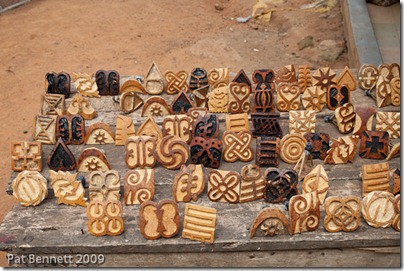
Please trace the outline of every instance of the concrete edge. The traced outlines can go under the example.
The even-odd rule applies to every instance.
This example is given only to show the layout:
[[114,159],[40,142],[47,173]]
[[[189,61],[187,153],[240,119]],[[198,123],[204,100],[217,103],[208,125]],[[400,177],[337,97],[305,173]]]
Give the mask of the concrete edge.
[[23,0],[19,2],[9,6],[3,9],[0,9],[0,14],[1,14],[10,10],[18,7],[27,3],[31,1],[32,0]]

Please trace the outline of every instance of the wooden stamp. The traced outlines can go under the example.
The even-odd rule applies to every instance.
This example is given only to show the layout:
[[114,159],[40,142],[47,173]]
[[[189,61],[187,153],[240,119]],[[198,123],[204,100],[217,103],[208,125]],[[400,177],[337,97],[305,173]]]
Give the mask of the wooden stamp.
[[108,162],[104,153],[100,150],[96,148],[87,148],[82,151],[77,160],[77,171],[80,172],[104,171],[110,170],[111,168]]
[[78,205],[86,207],[86,202],[87,198],[84,197],[85,193],[85,190],[81,181],[77,180],[78,173],[71,174],[70,172],[58,171],[49,170],[51,184],[54,191],[55,195],[58,199],[58,204],[64,204],[74,206]]
[[80,115],[86,120],[90,120],[96,117],[97,113],[88,100],[79,93],[72,98],[72,99],[71,103],[67,109],[66,114],[71,116],[74,115]]
[[196,165],[192,164],[188,166],[182,165],[179,173],[175,175],[173,184],[172,189],[173,196],[176,202],[189,202],[192,200],[196,202],[198,200],[198,196],[202,193],[205,187],[205,176],[203,168],[203,165]]
[[127,139],[125,146],[125,161],[128,168],[132,169],[137,167],[144,168],[154,168],[156,161],[155,154],[156,145],[156,141],[152,137],[148,136],[134,136]]
[[72,73],[73,81],[74,86],[81,95],[85,97],[100,97],[98,90],[97,84],[96,83],[92,76],[89,75],[84,73]]
[[395,196],[394,206],[396,215],[395,213],[395,215],[392,224],[393,229],[397,230],[395,231],[400,231],[401,217],[400,213],[401,207],[401,198],[400,194],[399,194]]
[[61,138],[59,138],[56,144],[52,150],[47,161],[49,169],[51,169],[57,171],[59,170],[64,171],[71,171],[76,169],[76,161],[74,156],[67,146],[65,144]]
[[138,136],[148,136],[152,137],[155,141],[157,144],[163,137],[163,135],[161,130],[157,124],[155,122],[153,118],[149,116],[140,126],[137,133]]
[[207,97],[209,90],[209,85],[206,85],[194,90],[192,94],[193,94],[193,99],[196,107],[206,107],[207,109]]
[[307,110],[313,110],[317,112],[321,111],[324,107],[326,104],[326,91],[317,86],[311,86],[306,88],[304,92],[302,94],[302,103],[303,107]]
[[141,83],[138,80],[134,79],[129,79],[125,81],[121,87],[119,93],[120,94],[128,92],[132,92],[142,94],[147,94],[147,93],[145,89]]
[[153,200],[155,192],[154,169],[140,169],[138,170],[133,170],[127,171],[124,177],[124,203],[127,205],[141,204],[146,201]]
[[397,63],[394,63],[390,64],[390,76],[392,77],[388,78],[391,80],[395,77],[400,77],[400,65]]
[[327,103],[327,107],[331,110],[334,110],[339,107],[344,105],[345,104],[350,102],[350,93],[347,87],[346,86],[332,85],[328,88],[326,99]]
[[98,70],[95,75],[95,79],[98,89],[99,95],[104,96],[108,96],[117,95],[119,94],[120,86],[120,76],[118,72],[114,70]]
[[182,234],[182,238],[186,238],[191,240],[195,240],[200,242],[213,243],[216,223],[216,209],[187,203],[186,205],[185,203],[184,220]]
[[205,107],[193,107],[188,110],[187,114],[192,120],[192,124],[199,118],[206,115],[208,113],[208,109]]
[[115,142],[115,137],[113,132],[109,125],[106,125],[108,124],[102,122],[98,122],[91,125],[86,132],[85,143],[85,144],[89,145],[94,144],[114,144]]
[[40,142],[31,142],[21,141],[19,142],[11,142],[11,166],[12,170],[17,172],[25,170],[34,171],[42,171],[42,146]]
[[[388,156],[386,157],[386,161],[388,161],[396,157],[399,157],[400,155],[401,146],[400,148],[400,142],[397,143],[391,146]],[[390,142],[389,145],[390,147]]]
[[400,112],[386,112],[380,111],[376,113],[376,125],[375,129],[378,131],[387,131],[392,139],[399,138],[400,138]]
[[305,150],[306,144],[307,144],[307,140],[300,134],[289,134],[285,136],[280,140],[280,155],[281,159],[287,163],[289,163],[293,164],[297,163]]
[[373,191],[383,191],[390,192],[390,186],[389,181],[390,183],[389,162],[382,162],[384,163],[362,165],[362,198],[368,194]]
[[189,84],[191,92],[192,92],[203,87],[208,86],[208,79],[206,69],[197,67],[193,69],[190,75],[190,82]]
[[251,88],[246,84],[241,84],[233,82],[229,84],[228,88],[229,94],[228,112],[232,114],[241,113],[249,113],[250,111],[250,105],[249,96],[251,92]]
[[25,170],[25,171],[20,172],[12,182],[12,188],[14,197],[19,201],[21,205],[26,206],[37,206],[47,197],[48,191],[47,185],[47,181],[39,172],[35,171],[29,171]]
[[253,103],[252,111],[250,112],[259,113],[268,113],[275,112],[275,102],[274,89],[270,89],[266,90],[253,90]]
[[349,66],[345,66],[345,67],[341,73],[339,75],[336,80],[336,84],[339,85],[345,85],[348,89],[350,91],[355,91],[357,87],[357,83],[356,82],[355,77],[348,67]]
[[271,203],[283,203],[290,200],[290,198],[294,196],[299,194],[297,189],[298,179],[298,175],[295,170],[287,169],[280,171],[276,168],[268,168],[265,172],[266,185],[265,190],[264,197],[266,202]]
[[193,137],[213,138],[218,136],[219,132],[219,119],[217,115],[215,114],[205,114],[207,115],[203,116],[195,121],[194,120],[193,127]]
[[162,93],[164,88],[164,78],[157,65],[153,62],[145,76],[145,88],[147,93],[151,95],[158,95]]
[[173,100],[170,106],[170,110],[171,114],[186,114],[189,109],[193,107],[193,104],[191,100],[186,92],[180,91],[177,95]]
[[372,120],[370,120],[371,118],[377,110],[373,107],[361,106],[357,106],[355,110],[356,115],[355,118],[355,123],[353,131],[353,134],[356,135],[361,136],[364,130],[371,130],[371,124]]
[[253,132],[254,137],[259,136],[271,136],[282,137],[283,133],[281,128],[278,122],[279,117],[280,119],[280,115],[281,114],[273,112],[275,113],[252,113],[251,116],[252,121],[254,129]]
[[393,72],[393,67],[396,67],[397,76],[399,76],[400,68],[398,64],[394,63],[390,65],[390,64],[383,63],[378,66],[379,76],[379,77],[383,77],[387,79],[385,80],[392,81],[390,80],[394,77]]
[[386,78],[382,76],[379,76],[379,77],[376,84],[376,104],[379,108],[387,106],[391,104],[391,90],[390,81]]
[[392,176],[393,182],[393,194],[395,195],[399,193],[400,193],[401,185],[400,186],[401,180],[401,173],[399,168],[396,168],[393,172]]
[[286,215],[286,212],[280,209],[272,207],[268,207],[260,211],[260,212],[254,220],[250,232],[250,240],[254,237],[264,237],[268,236],[272,237],[278,235],[287,234],[292,235],[293,233],[288,219]]
[[277,94],[277,109],[282,112],[293,110],[299,110],[300,108],[300,90],[297,84],[298,83],[280,83],[279,85],[278,83]]
[[259,166],[254,164],[250,164],[242,167],[241,172],[240,198],[239,201],[241,203],[248,202],[264,198],[264,193],[266,181],[262,175],[261,170]]
[[283,67],[276,71],[276,76],[275,81],[277,84],[284,83],[297,83],[296,76],[296,72],[295,68],[293,64],[291,64]]
[[238,203],[240,196],[240,190],[241,178],[239,172],[232,171],[216,170],[214,169],[210,171],[208,181],[208,196],[211,201],[216,202]]
[[391,101],[392,105],[396,106],[400,106],[401,102],[401,98],[400,77],[395,77],[390,81],[391,95]]
[[64,114],[65,106],[65,96],[61,94],[43,94],[41,97],[41,107],[40,114],[43,115],[60,115]]
[[143,99],[139,97],[139,95],[135,92],[131,92],[127,91],[122,93],[120,97],[119,102],[120,107],[123,112],[123,113],[127,114],[131,113],[135,111],[143,105]]
[[242,113],[238,114],[227,114],[225,115],[226,123],[226,131],[232,131],[237,133],[243,131],[249,131],[248,113]]
[[190,143],[190,142],[192,138],[192,120],[189,116],[185,115],[170,115],[166,117],[165,117],[162,124],[163,132],[163,136],[170,135],[174,135],[179,137],[185,141],[186,143]]
[[269,69],[262,69],[258,70],[255,70],[252,75],[252,78],[255,85],[254,90],[275,90],[275,85],[274,80],[275,75],[273,70]]
[[315,132],[316,124],[316,112],[312,110],[298,110],[296,111],[290,111],[289,114],[289,132],[290,134],[297,133],[303,135],[307,133],[313,133]]
[[208,76],[208,81],[211,88],[214,89],[219,87],[226,86],[229,84],[229,69],[227,68],[216,68],[211,70],[210,69]]
[[164,167],[168,169],[178,169],[187,162],[189,155],[189,147],[186,142],[182,139],[176,136],[172,135],[167,135],[161,139],[161,141],[157,143],[156,148],[156,158],[159,163]]
[[57,117],[56,125],[56,137],[61,138],[65,144],[72,144],[76,145],[84,143],[85,135],[85,123],[83,117],[79,115],[67,116],[69,115],[61,115]]
[[93,201],[88,204],[86,211],[87,216],[88,220],[88,229],[91,235],[96,236],[105,236],[103,235],[115,236],[120,235],[124,230],[124,223],[122,217],[123,210],[122,209],[122,204],[117,200],[109,200],[104,202],[100,201]]
[[298,77],[297,81],[301,92],[302,93],[306,92],[306,89],[313,86],[312,79],[310,71],[310,66],[306,65],[299,65],[298,70]]
[[53,72],[48,72],[45,77],[45,87],[47,91],[47,93],[54,94],[62,94],[67,98],[69,97],[70,93],[70,87],[71,79],[69,74],[64,72],[57,73]]
[[140,231],[143,237],[150,240],[155,240],[161,237],[168,238],[174,237],[178,233],[180,225],[180,219],[179,215],[178,206],[176,202],[172,200],[165,199],[157,203],[150,201],[146,201],[141,204],[139,212],[139,219]]
[[56,122],[57,116],[53,115],[37,115],[35,118],[35,129],[33,137],[33,140],[36,141],[46,144],[55,144],[56,142],[56,136],[55,132],[56,128]]
[[194,137],[190,144],[190,162],[193,164],[201,164],[205,167],[215,168],[219,168],[222,155],[222,147],[223,149],[222,143],[219,139],[213,138]]
[[260,167],[278,167],[279,163],[280,142],[280,138],[278,137],[257,137],[256,140],[256,160],[255,158],[256,164]]
[[207,96],[208,100],[208,108],[209,112],[214,113],[227,113],[228,111],[229,99],[229,93],[228,86],[223,86],[225,87],[220,87],[212,90]]
[[316,190],[314,192],[296,195],[291,198],[289,202],[289,213],[291,225],[291,229],[293,234],[316,230],[320,224],[320,202]]
[[383,160],[387,157],[389,142],[389,134],[384,131],[364,131],[361,138],[359,152],[359,156],[363,158]]
[[394,195],[388,192],[382,191],[373,191],[366,195],[362,200],[362,208],[361,210],[362,216],[369,225],[376,228],[386,228],[390,227],[393,222],[396,213],[395,212],[394,204],[395,202]]
[[325,133],[307,133],[303,136],[306,138],[307,142],[311,145],[312,149],[310,153],[313,159],[319,159],[324,160],[329,149],[329,145],[330,139],[329,134]]
[[147,99],[143,107],[141,115],[143,117],[161,117],[165,116],[170,115],[170,110],[166,102],[162,97],[156,96],[151,96],[151,97]]
[[243,69],[241,69],[233,79],[232,82],[240,83],[244,83],[248,85],[251,89],[252,85],[251,82],[249,78],[246,73],[245,73]]
[[224,147],[223,150],[223,160],[230,163],[235,162],[238,160],[245,162],[251,161],[254,155],[251,146],[252,141],[253,137],[252,133],[249,131],[244,131],[236,133],[232,131],[225,131],[223,134],[222,139]]
[[358,73],[358,83],[360,88],[364,90],[372,90],[376,85],[379,75],[378,69],[373,65],[371,64],[363,64],[360,69]]
[[329,185],[329,180],[325,170],[323,166],[321,165],[317,165],[310,173],[305,176],[303,181],[302,188],[302,192],[305,193],[310,193],[314,191],[316,191],[321,205],[322,204],[323,204],[325,200],[328,191]]
[[331,68],[327,67],[323,67],[323,68],[318,69],[314,72],[312,76],[313,80],[313,86],[317,86],[324,91],[327,91],[331,85],[336,85],[336,74]]
[[117,115],[116,122],[116,124],[115,145],[125,145],[126,140],[130,137],[135,135],[135,127],[133,121],[130,117],[128,117],[121,115]]
[[178,93],[179,92],[185,92],[185,93],[189,92],[189,86],[187,82],[188,77],[188,73],[185,71],[181,71],[177,73],[177,74],[171,71],[169,71],[165,73],[165,78],[167,82],[167,85],[165,90],[167,94],[173,95]]
[[332,138],[331,140],[330,147],[324,160],[324,164],[345,164],[349,162],[352,163],[356,153],[357,144],[359,140],[359,136],[355,135],[349,136],[340,137],[337,139]]
[[355,123],[355,119],[356,115],[353,104],[349,103],[347,103],[342,106],[335,109],[335,117],[338,129],[341,133],[345,134],[349,133],[353,130]]
[[104,172],[100,171],[94,171],[90,174],[89,179],[89,195],[90,201],[100,201],[115,200],[120,201],[120,177],[118,171],[114,170],[109,170]]
[[327,197],[325,204],[326,217],[325,215],[324,226],[325,230],[329,232],[341,232],[339,231],[350,232],[354,231],[360,226],[360,217],[361,203],[359,198],[354,196],[350,196],[346,197]]

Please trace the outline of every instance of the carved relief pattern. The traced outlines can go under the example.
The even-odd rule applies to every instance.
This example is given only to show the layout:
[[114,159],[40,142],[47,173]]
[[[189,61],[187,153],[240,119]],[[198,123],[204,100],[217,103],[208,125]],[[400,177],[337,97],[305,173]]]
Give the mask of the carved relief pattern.
[[316,191],[300,195],[296,195],[291,198],[289,204],[289,214],[291,222],[291,226],[293,233],[300,233],[308,231],[314,231],[319,227],[320,223],[320,202],[317,195]]
[[126,173],[124,177],[124,202],[126,205],[141,204],[146,201],[153,200],[155,192],[154,173],[154,169],[143,169],[139,170],[131,170]]
[[296,72],[295,68],[293,64],[291,64],[286,66],[285,66],[276,71],[276,78],[275,80],[277,84],[284,83],[293,83],[297,82],[296,77]]
[[299,110],[297,111],[290,111],[289,114],[289,132],[290,134],[297,133],[303,135],[307,133],[310,133],[315,132],[316,122],[316,112],[312,110]]
[[227,162],[234,162],[238,160],[245,162],[251,161],[253,158],[253,152],[251,148],[251,144],[253,137],[251,131],[244,131],[237,133],[230,131],[225,131],[222,138],[223,138],[224,149],[223,150],[223,160]]
[[180,138],[176,136],[170,135],[166,135],[168,136],[163,137],[161,141],[157,143],[156,150],[156,158],[162,166],[168,169],[178,169],[187,162],[189,155],[189,147],[185,141]]
[[12,188],[14,197],[19,201],[21,205],[26,206],[37,206],[47,197],[48,191],[47,185],[47,181],[39,172],[35,171],[28,171],[26,170],[19,173],[16,178],[12,182]]
[[174,177],[174,181],[172,189],[173,196],[176,202],[188,202],[192,200],[196,202],[198,200],[198,196],[203,192],[205,185],[205,176],[203,170],[203,165],[196,165],[192,164],[188,166],[182,165],[179,173]]
[[172,102],[172,103],[170,106],[171,111],[170,109],[171,114],[186,114],[189,109],[193,107],[193,104],[188,95],[186,92],[180,91],[182,92],[179,92]]
[[[298,83],[301,93],[303,93],[305,92],[307,88],[312,87],[313,83],[312,84],[312,79],[310,71],[310,67],[307,65],[300,65],[298,68]],[[310,108],[305,108],[308,109]]]
[[275,85],[274,81],[275,77],[273,70],[267,69],[264,69],[260,70],[255,70],[252,75],[253,80],[255,84],[255,90],[275,90]]
[[307,133],[303,136],[306,138],[307,142],[311,143],[312,147],[312,149],[310,153],[313,159],[319,159],[324,160],[329,149],[329,144],[330,138],[328,134],[324,133]]
[[197,205],[190,204],[186,204],[184,214],[184,221],[182,233],[182,238],[187,238],[191,240],[196,240],[201,242],[214,243],[214,237],[216,221],[216,209]]
[[99,97],[98,88],[96,83],[94,79],[90,75],[82,73],[73,73],[73,80],[74,86],[78,91],[80,94],[86,97]]
[[288,219],[286,216],[285,212],[279,209],[270,207],[264,209],[258,214],[253,223],[251,227],[250,234],[250,239],[256,236],[259,237],[269,236],[271,237],[277,235],[283,234],[287,234],[292,235],[293,233]]
[[310,193],[314,191],[316,191],[321,205],[322,204],[323,204],[325,200],[328,191],[329,185],[329,180],[325,170],[323,166],[321,165],[317,165],[310,173],[305,176],[303,181],[302,188],[302,192],[305,193]]
[[110,95],[117,95],[119,94],[120,84],[120,76],[118,72],[113,70],[106,71],[104,70],[98,70],[95,75],[95,79],[98,89],[99,93],[101,96]]
[[223,86],[225,87],[221,87],[213,89],[208,95],[208,106],[209,112],[214,113],[224,113],[228,112],[229,103],[229,99],[228,86]]
[[278,110],[284,112],[282,111],[299,110],[300,108],[300,91],[299,86],[295,83],[280,83],[279,85],[278,83],[277,94],[277,108]]
[[329,232],[341,232],[339,231],[350,232],[354,231],[360,226],[360,213],[361,205],[359,197],[350,196],[342,198],[338,197],[329,197],[326,199],[325,208],[326,214],[324,222],[324,228]]
[[192,70],[190,77],[190,90],[193,91],[197,89],[199,89],[207,85],[208,85],[208,79],[206,70],[202,68],[197,67]]
[[114,170],[110,170],[104,172],[98,171],[92,172],[89,177],[89,195],[90,201],[98,201],[115,200],[119,201],[120,197],[120,177],[118,171]]
[[125,156],[125,161],[127,166],[132,169],[137,167],[144,168],[152,168],[155,166],[156,160],[154,153],[156,148],[156,144],[155,140],[151,137],[147,136],[135,136],[137,137],[132,137],[127,140],[125,146],[126,155]]
[[389,134],[391,138],[400,138],[400,112],[382,112],[380,111],[376,113],[376,130],[379,131],[387,131]]
[[45,94],[41,96],[41,115],[61,115],[64,113],[65,107],[65,96],[60,94]]
[[241,178],[239,173],[233,171],[215,170],[211,170],[209,175],[208,190],[208,196],[211,201],[218,202],[238,203],[240,196],[240,188]]
[[116,122],[116,127],[115,144],[118,145],[125,145],[127,139],[130,137],[135,135],[135,127],[133,121],[130,117],[123,116],[121,115],[117,115]]
[[228,112],[233,114],[238,113],[244,113],[245,111],[247,114],[250,110],[250,105],[249,96],[251,92],[251,88],[246,84],[242,84],[236,83],[232,82],[234,83],[230,83],[228,88],[229,90],[229,97]]
[[88,100],[79,93],[73,97],[71,103],[67,109],[66,114],[69,115],[80,115],[86,120],[90,120],[96,117],[97,113],[93,107],[91,105]]
[[368,194],[363,198],[362,203],[362,208],[361,210],[362,216],[369,225],[376,228],[385,228],[390,227],[393,222],[395,215],[394,200],[394,195],[388,192],[382,191],[373,191]]
[[215,114],[208,114],[204,116],[195,121],[193,125],[193,137],[199,137],[208,138],[217,137],[219,133],[219,120],[217,115]]
[[11,142],[11,167],[13,171],[21,171],[25,170],[36,171],[42,171],[42,147],[41,143],[37,142],[29,142],[24,141],[20,142]]
[[388,153],[389,135],[386,131],[364,131],[361,138],[359,152],[359,156],[363,158],[372,159],[385,159]]
[[123,112],[123,113],[127,114],[131,113],[135,111],[143,105],[143,99],[139,97],[139,96],[136,92],[132,92],[126,91],[128,92],[123,92],[120,97],[119,102],[120,107]]
[[298,176],[295,170],[286,170],[280,171],[276,168],[268,168],[265,173],[266,183],[265,192],[264,197],[266,202],[273,203],[278,203],[282,202],[289,201],[291,197],[298,194],[297,186],[298,180]]
[[256,164],[261,167],[278,167],[279,163],[280,141],[279,137],[257,137],[256,142]]
[[47,93],[56,94],[62,94],[67,98],[69,97],[70,93],[70,83],[71,79],[69,74],[64,72],[57,73],[53,72],[48,72],[45,77],[46,81],[45,82]]
[[280,155],[281,159],[287,163],[297,163],[302,155],[305,149],[307,142],[307,140],[300,134],[288,134],[281,139],[280,144]]
[[369,64],[366,64],[362,65],[358,73],[358,82],[361,89],[366,90],[370,90],[374,88],[375,88],[379,75],[379,73],[377,69],[374,65]]
[[245,131],[249,131],[248,113],[241,113],[239,114],[226,114],[225,118],[226,120],[226,131],[232,131],[237,133],[238,132]]
[[390,81],[386,78],[383,76],[379,76],[379,77],[376,84],[376,104],[379,108],[387,106],[391,104],[391,90]]
[[120,235],[124,230],[124,223],[122,217],[122,204],[117,200],[109,200],[104,202],[98,201],[91,201],[87,207],[88,229],[90,233],[95,236],[102,236],[106,235],[115,236]]
[[355,155],[356,151],[357,144],[359,140],[359,136],[353,135],[355,136],[347,136],[341,137],[337,139],[332,138],[332,142],[325,158],[324,161],[325,164],[344,164],[350,162],[352,163]]
[[102,151],[96,148],[87,148],[80,154],[77,160],[77,167],[79,172],[104,171],[106,171],[111,169],[106,157]]
[[354,127],[356,114],[354,110],[354,106],[350,103],[347,103],[342,106],[335,109],[335,116],[338,128],[338,129],[341,133],[346,134],[352,131]]
[[161,117],[166,116],[170,114],[170,110],[166,102],[162,97],[156,96],[151,96],[151,97],[147,99],[143,107],[141,116],[144,117],[148,116],[153,117]]
[[160,71],[157,65],[153,62],[148,71],[145,77],[145,88],[147,93],[151,95],[156,95],[161,94],[164,88],[164,85],[163,76]]
[[164,136],[169,135],[174,135],[179,137],[188,143],[191,141],[192,137],[191,129],[192,127],[192,119],[186,115],[173,115],[171,116],[167,116],[163,121],[162,126],[163,130],[163,134]]
[[321,111],[324,107],[326,103],[326,91],[321,89],[317,86],[310,86],[312,87],[307,87],[303,93],[302,94],[302,104],[305,109],[310,110],[314,110],[317,112]]
[[203,166],[213,168],[219,168],[222,155],[222,142],[218,139],[214,138],[210,138],[206,139],[202,137],[194,137],[191,142],[190,147],[190,160],[192,164],[203,164]]
[[56,171],[60,170],[65,171],[71,171],[76,169],[76,161],[74,156],[72,153],[64,143],[62,139],[60,137],[50,154],[47,162],[49,168]]
[[332,85],[328,88],[327,95],[327,105],[330,110],[334,110],[338,107],[350,102],[350,93],[347,87],[343,86],[336,85]]
[[254,128],[253,133],[254,136],[271,136],[282,137],[283,133],[281,128],[278,122],[280,115],[279,113],[253,113],[255,114],[251,114],[252,123]]
[[254,90],[253,93],[253,105],[252,112],[259,113],[266,113],[275,112],[275,105],[274,89],[271,89],[267,90]]
[[229,83],[229,69],[227,68],[217,68],[209,71],[208,80],[209,84],[213,90],[214,89],[220,87],[227,86]]
[[73,144],[75,145],[84,143],[85,133],[85,123],[83,117],[79,115],[68,116],[66,115],[62,115],[57,118],[56,134],[57,138],[61,137],[65,144]]
[[85,143],[86,144],[111,144],[115,143],[115,137],[112,130],[109,125],[105,124],[106,123],[98,122],[100,123],[95,123],[90,126],[86,132]]
[[165,78],[167,82],[166,90],[167,94],[168,94],[172,95],[182,91],[187,92],[189,91],[189,87],[187,83],[188,75],[188,73],[184,71],[181,71],[176,74],[173,72],[169,71],[165,73]]
[[58,204],[64,204],[74,206],[78,205],[86,207],[86,200],[88,200],[84,197],[85,191],[83,185],[81,181],[77,180],[78,173],[71,174],[70,172],[59,171],[57,172],[50,170],[49,172],[50,176],[51,184],[54,191],[55,195],[58,199]]
[[390,192],[390,183],[389,162],[382,162],[384,163],[362,165],[362,198],[371,192],[376,191],[383,191]]
[[161,130],[152,117],[148,117],[142,124],[139,128],[137,134],[139,136],[148,136],[152,137],[155,141],[157,144],[162,139],[163,135]]
[[318,69],[314,72],[312,76],[313,80],[313,85],[316,86],[320,87],[323,91],[327,91],[330,85],[336,85],[336,73],[328,67],[324,67],[319,69]]
[[390,81],[391,91],[391,101],[392,105],[396,106],[400,106],[401,102],[401,98],[400,77],[395,77]]
[[240,198],[239,203],[248,202],[264,198],[265,180],[262,175],[261,170],[259,166],[252,164],[250,164],[242,167],[241,174],[242,178],[240,188]]
[[397,230],[395,231],[400,231],[401,229],[401,225],[400,227],[401,217],[400,213],[401,207],[401,198],[400,194],[399,194],[395,196],[394,206],[396,215],[395,213],[395,215],[392,224],[393,229]]

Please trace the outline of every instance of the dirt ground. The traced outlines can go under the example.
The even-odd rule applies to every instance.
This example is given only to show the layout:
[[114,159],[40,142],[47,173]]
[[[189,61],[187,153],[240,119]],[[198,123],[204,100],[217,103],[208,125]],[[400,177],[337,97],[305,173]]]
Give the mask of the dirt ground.
[[[275,70],[285,65],[292,64],[296,65],[307,64],[314,68],[329,65],[333,68],[342,68],[348,63],[339,1],[324,1],[336,5],[327,12],[317,12],[300,7],[317,1],[303,0],[276,0],[275,10],[268,24],[253,20],[243,23],[237,23],[236,18],[251,15],[253,6],[256,0],[212,0],[192,1],[182,0],[172,1],[164,0],[134,1],[124,0],[117,1],[97,0],[81,1],[77,0],[61,1],[34,0],[24,5],[0,14],[0,109],[0,137],[0,198],[0,222],[16,201],[4,192],[10,175],[10,140],[28,140],[33,131],[34,117],[39,112],[40,96],[44,91],[44,76],[49,71],[59,71],[93,73],[100,69],[117,69],[121,75],[145,74],[152,61],[155,61],[163,72],[169,70],[178,71],[182,69],[190,72],[196,65],[208,69],[227,66],[233,72],[237,72],[241,68],[248,72],[261,68],[271,68]],[[340,49],[336,55],[330,57],[324,49],[324,40],[332,40]],[[313,43],[299,51],[298,42],[308,36],[313,36]],[[0,1],[0,6],[4,8],[16,0]],[[0,255],[0,266],[6,266],[5,253]]]

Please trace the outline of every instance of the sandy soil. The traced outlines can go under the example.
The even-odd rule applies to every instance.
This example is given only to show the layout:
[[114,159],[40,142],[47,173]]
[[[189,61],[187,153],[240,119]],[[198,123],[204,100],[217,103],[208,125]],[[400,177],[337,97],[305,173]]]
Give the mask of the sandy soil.
[[[317,48],[323,40],[335,40],[340,47],[345,48],[341,14],[339,4],[329,12],[321,13],[298,9],[301,5],[311,3],[311,0],[294,0],[292,10],[274,12],[268,25],[263,25],[251,20],[247,23],[237,23],[235,18],[249,16],[256,0],[213,0],[191,1],[184,0],[170,1],[165,0],[133,1],[125,0],[115,1],[99,0],[81,1],[77,0],[63,1],[34,0],[29,3],[0,15],[0,128],[1,137],[0,146],[0,195],[2,203],[0,207],[0,222],[16,201],[4,191],[10,175],[10,140],[28,140],[33,131],[34,116],[39,112],[40,95],[44,92],[44,76],[49,71],[58,71],[94,73],[97,69],[116,69],[123,75],[142,74],[146,72],[152,61],[156,61],[162,71],[184,69],[188,71],[197,66],[204,67],[208,70],[217,67],[229,67],[233,73],[242,68],[249,72],[259,68],[271,68],[275,70],[286,64],[308,64],[315,68],[325,65],[329,65],[334,68],[342,68],[348,63],[346,49],[335,62],[327,62],[320,55],[324,53]],[[313,35],[313,46],[299,51],[297,43],[304,37]],[[0,265],[4,266],[6,262],[4,252],[0,257]],[[17,2],[0,0],[0,6],[5,7],[7,3]]]

